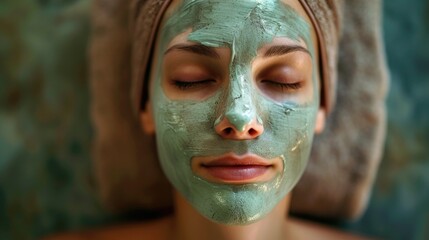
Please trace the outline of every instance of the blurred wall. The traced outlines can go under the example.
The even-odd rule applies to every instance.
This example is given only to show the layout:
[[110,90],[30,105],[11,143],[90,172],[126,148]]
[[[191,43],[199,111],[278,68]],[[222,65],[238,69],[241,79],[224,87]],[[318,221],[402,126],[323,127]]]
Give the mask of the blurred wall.
[[77,228],[96,224],[104,220],[104,214],[96,201],[96,196],[91,169],[90,154],[92,131],[88,112],[89,99],[87,59],[86,51],[89,35],[89,16],[90,0],[0,0],[0,239],[27,239],[54,231]]
[[[86,51],[89,37],[89,16],[90,0],[1,0],[0,5],[0,239],[30,239],[53,232],[95,227],[118,220],[102,210],[97,198],[90,159],[92,129],[89,114],[89,99],[87,59]],[[384,0],[384,33],[388,62],[391,72],[391,87],[388,99],[388,133],[385,154],[367,211],[360,221],[340,225],[347,230],[386,239],[429,239],[429,158],[429,2],[425,0]]]

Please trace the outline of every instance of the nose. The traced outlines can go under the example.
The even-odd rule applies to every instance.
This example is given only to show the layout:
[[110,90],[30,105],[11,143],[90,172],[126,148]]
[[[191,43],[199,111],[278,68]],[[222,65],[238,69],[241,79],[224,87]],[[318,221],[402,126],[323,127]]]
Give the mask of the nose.
[[215,124],[215,130],[217,134],[226,139],[239,140],[246,140],[255,139],[263,133],[264,129],[262,122],[257,116],[255,107],[252,99],[249,93],[242,91],[239,96],[235,96],[232,93],[228,102],[227,100],[224,116],[219,117]]
[[259,123],[256,117],[251,118],[250,120],[243,124],[243,122],[237,121],[234,124],[234,116],[229,115],[229,116],[225,115],[219,123],[215,126],[215,130],[222,138],[234,140],[248,140],[255,139],[263,133],[264,129],[263,124]]
[[[248,69],[239,65],[237,65],[231,76],[231,84],[228,90],[224,107],[224,114],[217,119],[214,127],[217,134],[226,139],[239,140],[248,140],[255,139],[263,133],[264,129],[262,122],[257,116],[255,102],[252,98],[252,85],[247,81],[250,77]],[[247,74],[248,78],[245,78]]]

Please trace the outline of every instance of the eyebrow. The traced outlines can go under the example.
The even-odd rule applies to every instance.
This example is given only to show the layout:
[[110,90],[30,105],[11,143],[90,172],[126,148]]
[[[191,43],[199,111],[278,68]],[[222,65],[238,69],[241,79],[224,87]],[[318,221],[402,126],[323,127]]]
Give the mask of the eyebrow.
[[176,44],[171,47],[164,52],[164,55],[174,50],[179,50],[193,53],[197,54],[214,58],[220,58],[219,54],[212,48],[204,45],[198,44]]
[[263,55],[263,57],[279,56],[287,54],[292,52],[301,51],[306,53],[310,55],[311,57],[311,53],[305,48],[301,46],[295,45],[277,45],[269,48]]

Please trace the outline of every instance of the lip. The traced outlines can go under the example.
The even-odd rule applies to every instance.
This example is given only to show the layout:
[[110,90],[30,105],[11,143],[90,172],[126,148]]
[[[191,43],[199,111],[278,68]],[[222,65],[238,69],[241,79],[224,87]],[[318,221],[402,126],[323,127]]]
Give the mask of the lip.
[[194,157],[192,160],[192,169],[197,176],[212,182],[234,184],[242,184],[268,181],[274,177],[282,168],[282,162],[280,158],[266,159],[254,154],[247,154],[239,156],[233,153],[229,153],[224,155],[215,157]]

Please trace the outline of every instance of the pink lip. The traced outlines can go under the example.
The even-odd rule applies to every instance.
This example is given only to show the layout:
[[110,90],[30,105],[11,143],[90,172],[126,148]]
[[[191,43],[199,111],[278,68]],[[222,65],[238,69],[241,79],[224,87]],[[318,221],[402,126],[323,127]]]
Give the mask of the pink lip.
[[212,177],[221,181],[232,182],[243,182],[258,178],[263,175],[269,171],[272,164],[268,163],[267,160],[255,155],[250,155],[238,156],[234,154],[229,154],[218,158],[209,160],[201,163],[202,171],[206,172]]
[[268,167],[264,166],[246,165],[236,165],[234,166],[222,166],[206,167],[209,174],[210,174],[214,177],[222,180],[231,181],[239,181],[250,180],[262,175],[268,170]]
[[249,155],[239,156],[232,154],[228,154],[228,155],[212,160],[205,162],[207,163],[202,163],[202,165],[207,167],[220,166],[246,166],[250,165],[261,166],[268,166],[272,164],[267,163],[267,161],[260,157],[255,155]]

